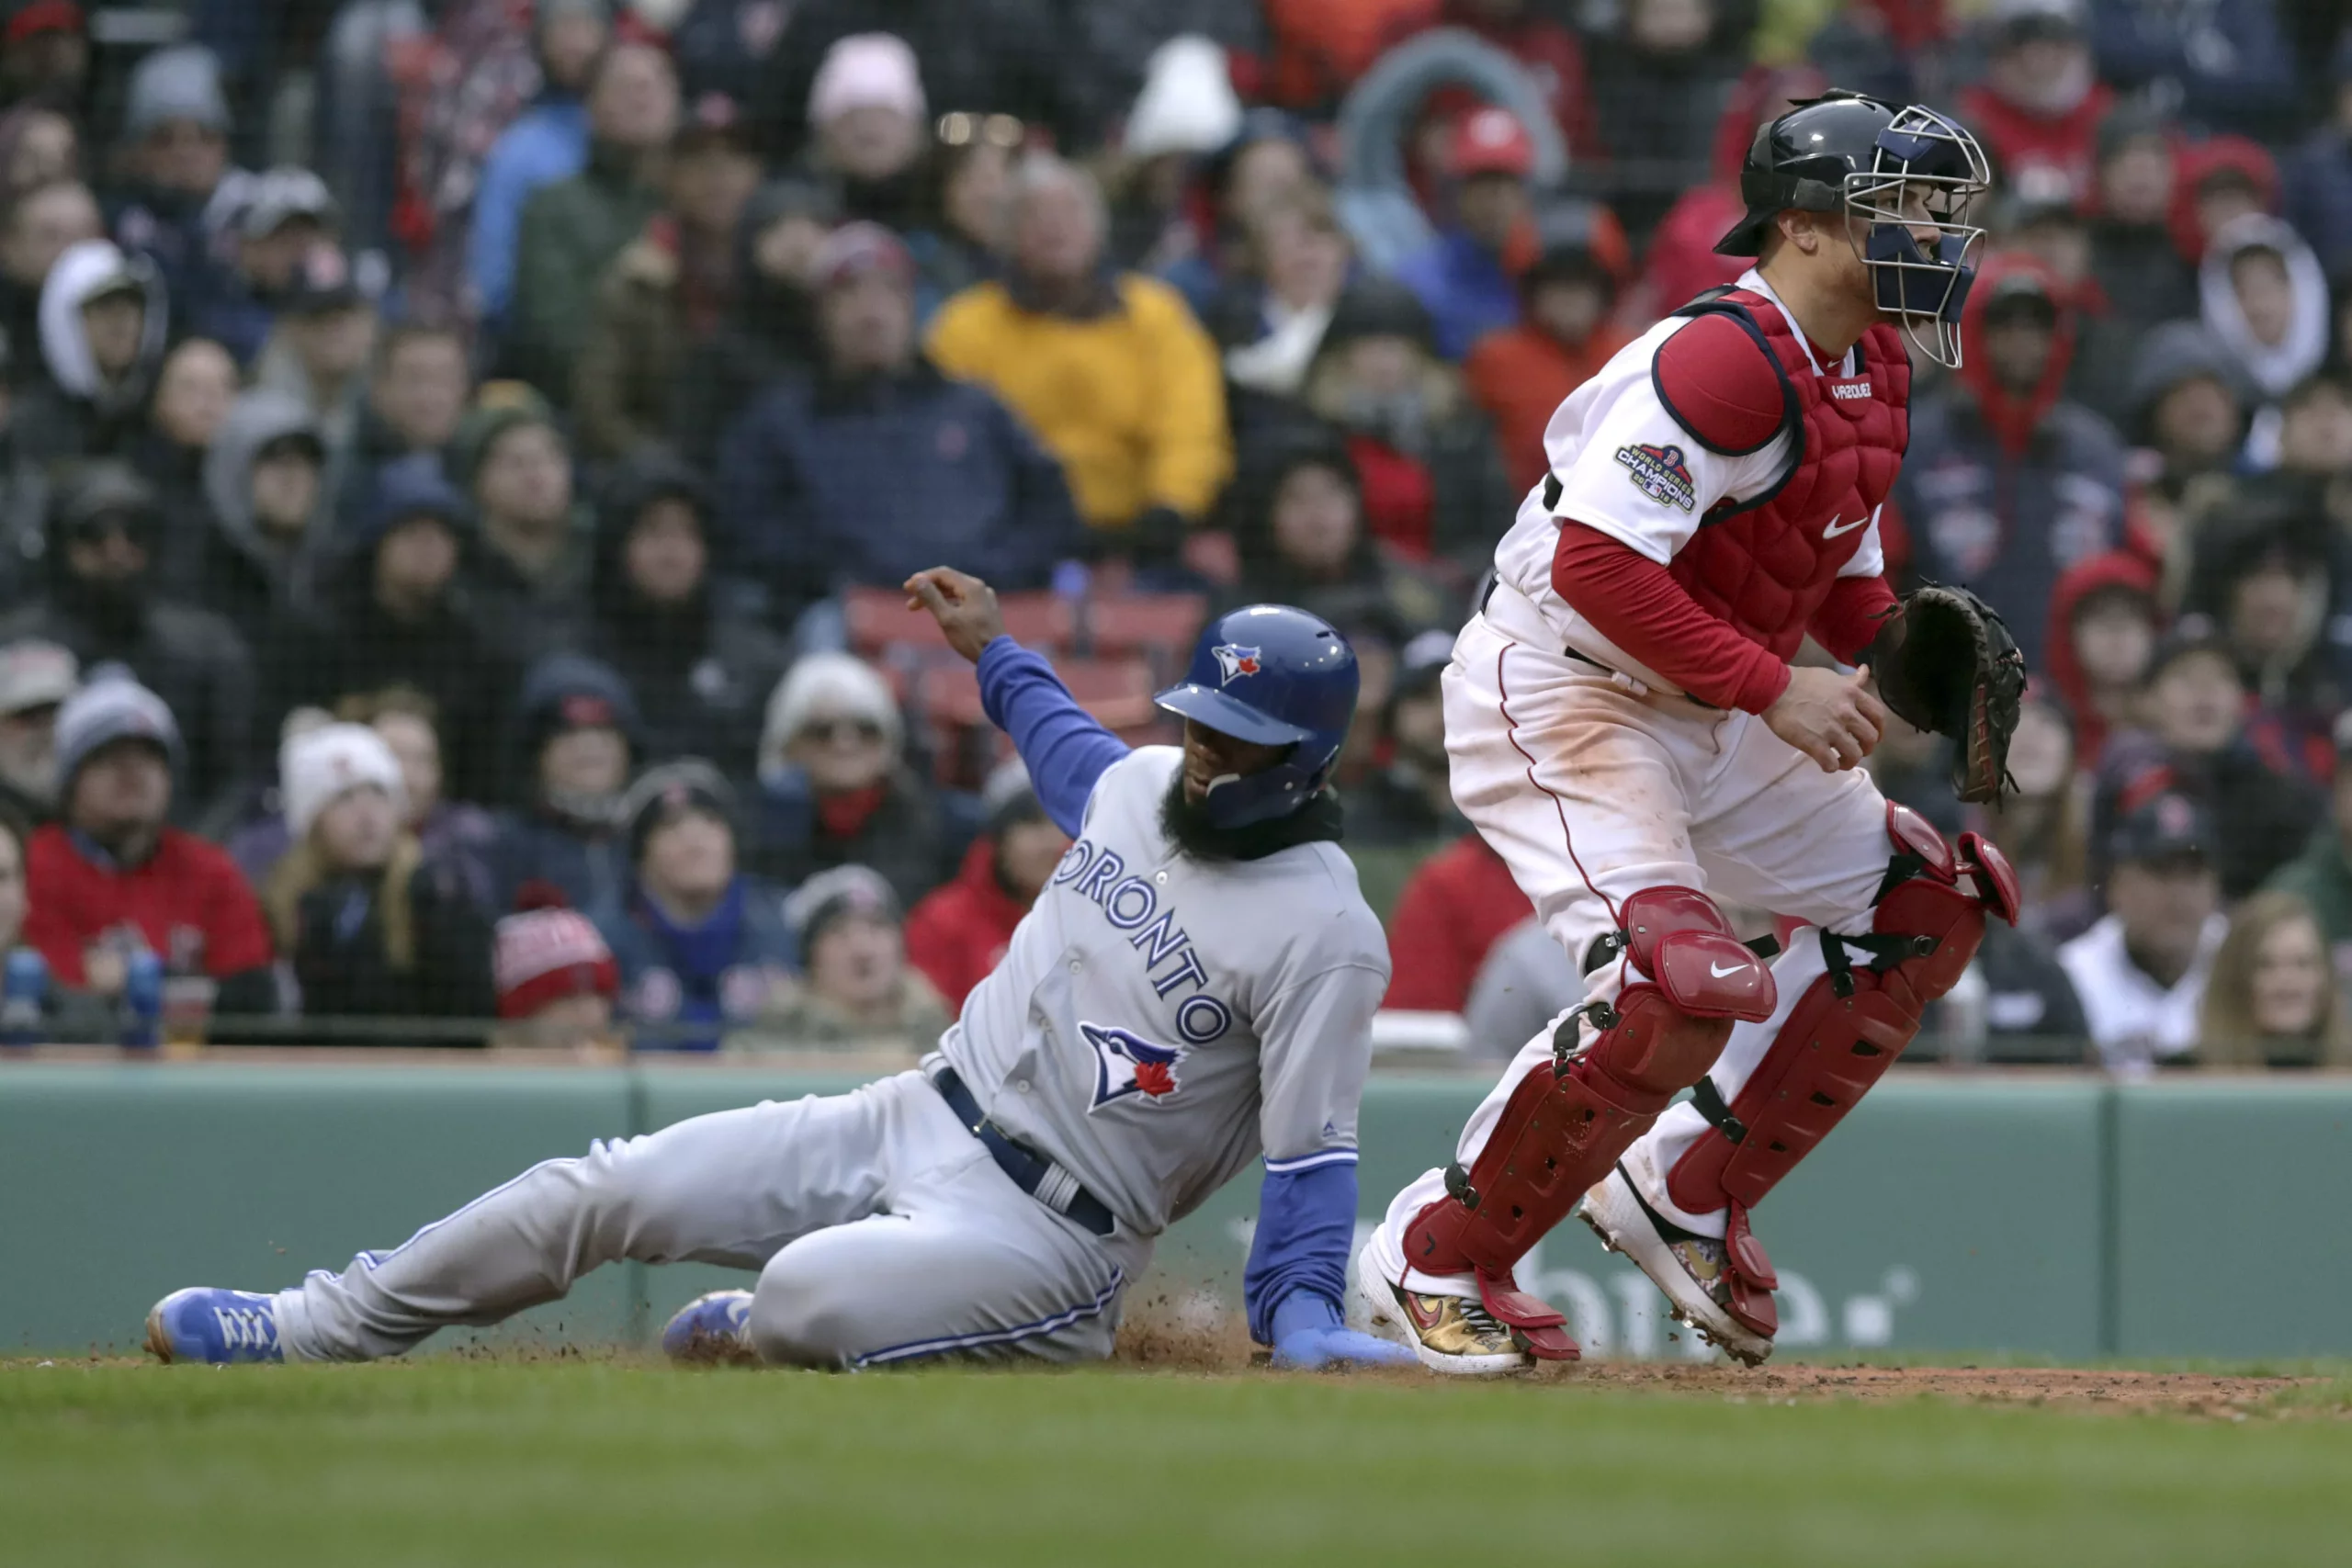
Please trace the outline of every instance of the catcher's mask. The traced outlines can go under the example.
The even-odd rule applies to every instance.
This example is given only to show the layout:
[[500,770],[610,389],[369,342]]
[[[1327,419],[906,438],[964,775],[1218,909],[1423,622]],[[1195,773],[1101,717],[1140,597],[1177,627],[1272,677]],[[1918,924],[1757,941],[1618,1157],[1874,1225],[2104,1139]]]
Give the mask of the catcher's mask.
[[[1965,258],[1984,230],[1970,221],[1974,202],[1990,189],[1990,163],[1973,135],[1948,117],[1917,104],[1897,109],[1860,95],[1836,91],[1791,110],[1759,130],[1742,166],[1741,191],[1748,210],[1714,247],[1721,254],[1758,255],[1775,213],[1787,209],[1845,213],[1860,222],[1849,231],[1860,257],[1871,273],[1878,309],[1899,321],[1914,346],[1940,365],[1956,369],[1962,361],[1959,322],[1975,270]],[[1931,231],[1931,250],[1920,243]]]

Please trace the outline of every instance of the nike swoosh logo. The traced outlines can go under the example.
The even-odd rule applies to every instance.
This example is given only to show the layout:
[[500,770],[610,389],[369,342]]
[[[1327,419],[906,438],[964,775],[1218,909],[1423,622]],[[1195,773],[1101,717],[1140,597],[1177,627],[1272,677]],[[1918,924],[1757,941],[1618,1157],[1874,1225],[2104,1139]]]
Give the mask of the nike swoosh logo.
[[1836,538],[1867,525],[1870,521],[1869,513],[1849,522],[1842,523],[1835,522],[1824,529],[1822,536],[1825,541]]
[[1728,968],[1716,967],[1711,964],[1710,973],[1713,977],[1720,978],[1742,972],[1747,966],[1744,964],[1736,964]]

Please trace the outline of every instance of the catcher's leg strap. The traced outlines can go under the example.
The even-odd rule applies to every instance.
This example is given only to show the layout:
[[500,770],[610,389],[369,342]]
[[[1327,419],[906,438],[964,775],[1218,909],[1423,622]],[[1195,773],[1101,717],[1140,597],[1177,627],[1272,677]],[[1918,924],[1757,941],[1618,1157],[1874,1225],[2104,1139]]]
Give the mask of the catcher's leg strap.
[[1667,1178],[1668,1197],[1693,1215],[1727,1210],[1725,1241],[1734,1315],[1759,1334],[1775,1328],[1772,1266],[1748,1227],[1747,1212],[1829,1133],[1916,1036],[1928,1005],[1955,986],[1982,942],[1987,910],[2013,922],[2018,902],[2016,875],[1997,849],[1976,834],[1962,835],[1957,854],[1926,821],[1905,807],[1889,806],[1889,831],[1895,849],[1877,897],[1871,932],[1859,936],[1820,931],[1826,971],[1800,998],[1744,1085],[1728,1103],[1707,1079],[1693,1087],[1693,1104],[1711,1124],[1675,1164]]
[[[1680,1090],[1700,1080],[1720,1054],[1736,1020],[1763,1021],[1777,1001],[1771,976],[1758,957],[1737,941],[1713,901],[1691,888],[1660,886],[1626,898],[1619,913],[1627,978],[1614,1003],[1597,1000],[1568,1015],[1555,1034],[1555,1060],[1521,1078],[1473,1166],[1447,1171],[1448,1196],[1426,1207],[1407,1229],[1404,1248],[1408,1268],[1432,1273],[1475,1273],[1487,1309],[1541,1358],[1555,1340],[1573,1348],[1557,1313],[1516,1288],[1512,1273],[1519,1259],[1562,1219]],[[1589,1045],[1577,1049],[1587,1021],[1596,1032]]]

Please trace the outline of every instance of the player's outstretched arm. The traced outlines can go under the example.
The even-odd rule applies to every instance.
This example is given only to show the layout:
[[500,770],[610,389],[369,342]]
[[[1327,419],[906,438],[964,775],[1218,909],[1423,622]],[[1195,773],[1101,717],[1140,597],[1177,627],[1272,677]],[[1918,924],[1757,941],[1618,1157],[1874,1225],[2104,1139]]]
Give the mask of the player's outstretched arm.
[[917,573],[905,582],[909,610],[926,610],[938,621],[953,648],[978,666],[984,711],[1012,739],[1031,776],[1032,785],[1051,820],[1074,838],[1081,831],[1086,804],[1103,772],[1128,754],[1130,749],[1080,708],[1043,657],[1021,648],[1006,634],[994,591],[982,580],[942,566]]

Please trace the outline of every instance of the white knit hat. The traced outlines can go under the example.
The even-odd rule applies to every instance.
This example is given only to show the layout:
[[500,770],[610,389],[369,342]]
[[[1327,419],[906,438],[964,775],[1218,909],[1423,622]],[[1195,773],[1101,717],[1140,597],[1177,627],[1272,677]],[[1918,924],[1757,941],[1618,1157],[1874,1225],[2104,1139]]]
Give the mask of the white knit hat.
[[334,723],[310,729],[287,740],[281,750],[281,794],[289,831],[296,843],[306,840],[321,814],[334,801],[356,788],[370,785],[382,789],[401,812],[406,809],[405,783],[396,755],[372,728],[354,723]]
[[808,108],[809,124],[820,127],[854,108],[877,106],[896,110],[919,123],[926,118],[926,101],[916,54],[903,39],[889,33],[873,32],[844,36],[829,49],[812,81]]
[[903,738],[901,719],[887,679],[870,664],[845,652],[813,652],[799,659],[775,689],[766,708],[759,759],[763,773],[782,764],[784,751],[811,720],[820,716],[870,719],[879,727],[888,748],[895,754]]
[[1209,154],[1227,145],[1241,129],[1244,109],[1231,84],[1225,50],[1209,38],[1182,35],[1159,45],[1148,62],[1145,81],[1126,120],[1123,149],[1136,159],[1167,153]]

